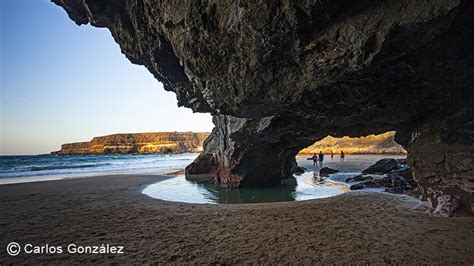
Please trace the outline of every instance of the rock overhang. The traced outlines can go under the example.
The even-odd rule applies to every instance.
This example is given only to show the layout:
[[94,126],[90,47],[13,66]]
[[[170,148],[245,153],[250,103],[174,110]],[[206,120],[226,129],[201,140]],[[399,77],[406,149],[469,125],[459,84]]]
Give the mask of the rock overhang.
[[[415,178],[425,189],[425,196],[436,206],[438,197],[447,194],[458,194],[452,198],[463,202],[463,208],[472,210],[472,169],[467,162],[458,167],[452,157],[472,162],[473,128],[472,94],[474,56],[470,47],[473,42],[473,2],[460,0],[430,1],[262,1],[166,1],[162,2],[131,0],[112,1],[76,0],[52,0],[64,8],[75,23],[108,28],[123,52],[132,63],[144,65],[167,89],[176,93],[179,105],[191,108],[196,112],[212,112],[216,127],[206,143],[203,156],[216,165],[211,168],[217,181],[230,186],[276,182],[291,175],[295,168],[294,157],[299,150],[326,136],[359,136],[396,130],[396,138],[408,151]],[[427,147],[444,152],[447,159],[443,168],[433,164]],[[435,142],[435,148],[425,144]],[[273,177],[268,180],[263,175]]]

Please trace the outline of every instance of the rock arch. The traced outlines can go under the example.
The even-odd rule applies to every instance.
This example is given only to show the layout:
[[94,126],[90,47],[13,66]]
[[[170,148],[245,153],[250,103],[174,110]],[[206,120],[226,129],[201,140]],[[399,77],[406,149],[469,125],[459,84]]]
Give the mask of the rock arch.
[[255,1],[168,1],[112,0],[104,1],[84,0],[52,0],[64,8],[75,23],[108,28],[124,54],[134,63],[144,65],[167,89],[176,93],[179,104],[200,112],[213,113],[215,127],[200,157],[188,168],[189,172],[207,171],[213,174],[218,182],[228,186],[256,185],[276,183],[294,172],[294,156],[298,150],[326,136],[358,136],[397,130],[396,140],[406,148],[414,176],[422,189],[424,198],[435,209],[451,204],[467,214],[473,210],[472,194],[474,190],[473,150],[474,132],[473,112],[474,56],[471,48],[473,41],[473,2],[468,0],[421,1],[360,1],[330,0],[296,1],[285,0]]

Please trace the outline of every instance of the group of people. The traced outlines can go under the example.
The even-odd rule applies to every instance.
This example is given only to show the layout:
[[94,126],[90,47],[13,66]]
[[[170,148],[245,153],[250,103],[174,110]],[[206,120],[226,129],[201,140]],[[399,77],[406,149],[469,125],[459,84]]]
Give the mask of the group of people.
[[[319,167],[322,167],[324,158],[324,155],[322,151],[320,151],[318,155],[315,153],[314,153],[312,158],[311,158],[313,161],[313,166],[319,165]],[[343,162],[345,157],[345,155],[344,151],[341,150],[340,154],[340,158],[341,162]],[[334,157],[334,152],[331,151],[331,159],[335,158]]]

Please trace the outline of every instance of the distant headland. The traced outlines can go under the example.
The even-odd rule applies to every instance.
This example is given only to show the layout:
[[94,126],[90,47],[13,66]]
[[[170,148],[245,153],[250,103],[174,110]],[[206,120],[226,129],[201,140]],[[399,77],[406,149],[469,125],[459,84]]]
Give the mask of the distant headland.
[[200,152],[204,141],[210,133],[206,132],[156,132],[154,133],[139,133],[117,134],[95,137],[90,141],[86,142],[67,143],[62,145],[60,150],[52,152],[53,155],[89,155],[112,154],[164,154],[193,153]]
[[[102,154],[106,155],[113,154],[164,154],[195,153],[201,151],[205,140],[209,134],[208,132],[156,132],[154,133],[139,133],[117,134],[95,137],[91,141],[83,142],[68,143],[61,145],[61,150],[50,153],[56,155],[98,155]],[[400,154],[406,152],[401,145],[397,144],[394,140],[394,136],[395,132],[388,132],[378,135],[370,135],[365,137],[355,138],[346,137],[340,138],[336,138],[329,136],[300,151],[300,154],[309,154],[321,151],[325,153],[337,153],[342,150],[347,153],[360,154]]]
[[353,138],[347,137],[337,138],[329,136],[300,151],[300,154],[309,154],[322,152],[328,154],[332,152],[336,153],[340,153],[341,150],[348,154],[405,154],[406,150],[394,140],[395,133],[393,130],[385,133],[377,135],[372,134],[364,137],[359,137]]

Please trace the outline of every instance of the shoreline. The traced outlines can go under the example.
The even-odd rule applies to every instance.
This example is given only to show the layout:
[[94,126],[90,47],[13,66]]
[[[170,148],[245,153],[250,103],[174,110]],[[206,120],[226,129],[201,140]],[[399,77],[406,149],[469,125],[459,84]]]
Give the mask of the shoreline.
[[[343,153],[347,156],[348,155],[386,155],[406,156],[408,153],[370,153],[345,153],[347,152]],[[310,153],[298,153],[297,156],[311,156],[315,153],[319,153],[317,152],[312,152]],[[334,153],[335,158],[336,157],[338,157],[341,155],[338,153]],[[331,153],[327,153],[323,152],[324,155],[331,155]]]
[[[322,263],[408,263],[450,263],[473,264],[474,240],[472,236],[474,224],[472,219],[437,218],[409,209],[416,203],[404,196],[392,195],[386,193],[352,192],[328,198],[294,202],[244,204],[193,204],[163,201],[149,197],[141,193],[143,187],[169,177],[144,175],[114,175],[33,183],[13,184],[0,186],[0,228],[2,237],[0,241],[0,263],[149,263],[153,262],[170,263]],[[125,254],[20,254],[14,258],[6,254],[5,247],[11,241],[41,245],[58,245],[66,247],[70,243],[81,245],[123,245]]]
[[[159,166],[133,169],[126,169],[128,168],[113,170],[103,170],[72,173],[43,174],[9,177],[0,177],[0,186],[7,184],[23,183],[40,182],[45,181],[69,179],[80,178],[84,178],[92,176],[113,175],[131,174],[134,175],[168,175],[178,171],[182,171],[186,165],[181,166],[183,167],[171,168],[163,168]],[[310,155],[297,155],[297,157],[298,165],[310,169],[312,165],[303,159],[298,159],[298,157],[304,158]],[[382,157],[384,154],[359,154],[359,156],[378,156]],[[326,162],[336,162],[338,155],[333,159],[326,158]],[[396,157],[405,156],[404,154],[391,154]],[[353,156],[358,154],[349,154]],[[131,155],[123,155],[127,157]],[[183,155],[190,154],[191,153],[187,153]],[[388,153],[387,156],[391,156]]]
[[51,175],[39,175],[35,176],[15,177],[6,177],[0,178],[0,187],[6,185],[19,184],[32,183],[43,182],[56,181],[87,178],[94,177],[98,177],[124,175],[133,175],[160,176],[164,176],[173,175],[182,171],[178,169],[169,169],[169,171],[163,171],[163,169],[148,169],[148,172],[130,172],[118,170],[116,171],[84,173],[65,174]]
[[[42,157],[47,156],[55,157],[54,156],[62,157],[67,156],[124,156],[147,155],[168,155],[191,154],[199,154],[199,152],[186,152],[184,153],[128,153],[130,154],[112,153],[108,154],[102,153],[80,154],[53,154],[49,153],[43,154],[33,154],[27,155],[23,154],[17,155],[0,155],[0,157],[17,157],[40,156]],[[345,152],[346,155],[407,155],[407,153],[392,153],[388,152],[376,153],[375,152],[371,153],[353,153]],[[309,153],[298,153],[297,156],[300,155],[305,156],[314,154],[314,151]],[[339,156],[339,153],[334,152],[334,156]],[[332,153],[328,153],[322,152],[326,155],[330,155]]]

